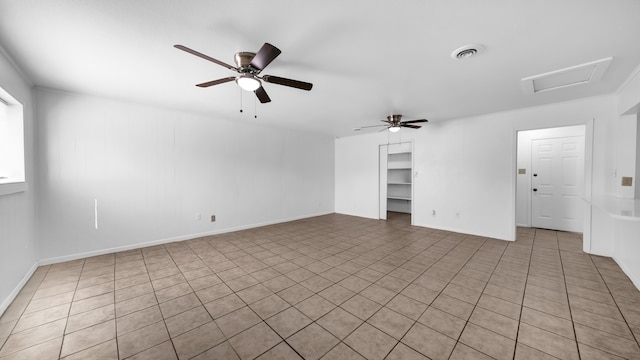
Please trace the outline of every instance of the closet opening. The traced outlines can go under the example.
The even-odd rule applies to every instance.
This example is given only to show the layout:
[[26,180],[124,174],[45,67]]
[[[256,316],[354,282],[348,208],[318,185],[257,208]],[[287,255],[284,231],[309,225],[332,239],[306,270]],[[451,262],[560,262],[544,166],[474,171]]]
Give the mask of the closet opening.
[[380,145],[379,150],[379,218],[397,223],[413,224],[412,214],[413,210],[413,142],[401,142]]

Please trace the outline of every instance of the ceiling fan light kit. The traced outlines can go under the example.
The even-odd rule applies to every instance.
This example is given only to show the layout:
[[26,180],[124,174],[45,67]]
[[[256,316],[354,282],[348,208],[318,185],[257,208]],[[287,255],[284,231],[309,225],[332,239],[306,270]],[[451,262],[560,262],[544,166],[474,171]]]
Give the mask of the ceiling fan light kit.
[[260,80],[249,74],[244,74],[237,77],[236,78],[236,82],[243,90],[252,92],[256,90],[262,86]]
[[388,128],[389,131],[395,133],[395,132],[399,132],[400,131],[400,127],[398,126],[392,126]]

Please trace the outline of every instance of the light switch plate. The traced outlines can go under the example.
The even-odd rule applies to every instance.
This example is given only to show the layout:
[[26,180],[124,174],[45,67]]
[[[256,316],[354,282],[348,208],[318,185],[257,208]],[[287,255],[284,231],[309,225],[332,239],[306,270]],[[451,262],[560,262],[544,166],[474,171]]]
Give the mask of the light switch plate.
[[621,186],[632,186],[632,177],[622,177],[621,180]]
[[211,222],[215,222],[216,220],[216,216],[215,215],[211,215]]

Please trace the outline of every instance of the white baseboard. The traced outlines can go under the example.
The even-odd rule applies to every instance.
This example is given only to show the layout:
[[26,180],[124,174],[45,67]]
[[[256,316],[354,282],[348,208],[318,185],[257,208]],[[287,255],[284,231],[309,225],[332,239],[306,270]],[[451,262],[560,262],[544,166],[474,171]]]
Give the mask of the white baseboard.
[[32,266],[27,272],[22,279],[16,286],[6,299],[0,304],[0,315],[1,317],[14,300],[17,296],[21,290],[31,277],[39,266],[39,262],[35,262]]
[[514,240],[501,238],[496,236],[478,233],[477,233],[467,230],[453,228],[438,226],[428,225],[414,224],[414,226],[418,226],[433,229],[446,231],[475,236],[483,237],[500,240],[512,242],[516,240]]
[[63,262],[95,256],[124,251],[146,247],[168,243],[193,239],[201,237],[214,235],[265,226],[299,220],[313,217],[326,215],[335,213],[332,211],[330,212],[325,212],[270,221],[245,225],[229,228],[215,230],[207,232],[191,234],[139,243],[117,247],[67,255],[63,256],[44,259],[39,260],[38,265],[46,265]]
[[610,252],[605,252],[591,251],[587,251],[581,250],[584,252],[588,254],[593,255],[605,257],[613,258],[613,254]]
[[620,259],[616,257],[612,257],[613,259],[619,266],[622,270],[629,278],[638,290],[640,290],[640,278],[637,277],[637,274],[634,274],[628,266]]

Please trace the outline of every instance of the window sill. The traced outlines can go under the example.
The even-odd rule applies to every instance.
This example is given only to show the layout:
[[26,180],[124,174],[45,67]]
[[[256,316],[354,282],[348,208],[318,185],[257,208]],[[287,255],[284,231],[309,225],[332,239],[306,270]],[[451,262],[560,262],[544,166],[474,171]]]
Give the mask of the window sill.
[[21,192],[24,192],[28,190],[28,186],[27,182],[18,182],[14,183],[10,183],[0,184],[0,196],[8,195]]

